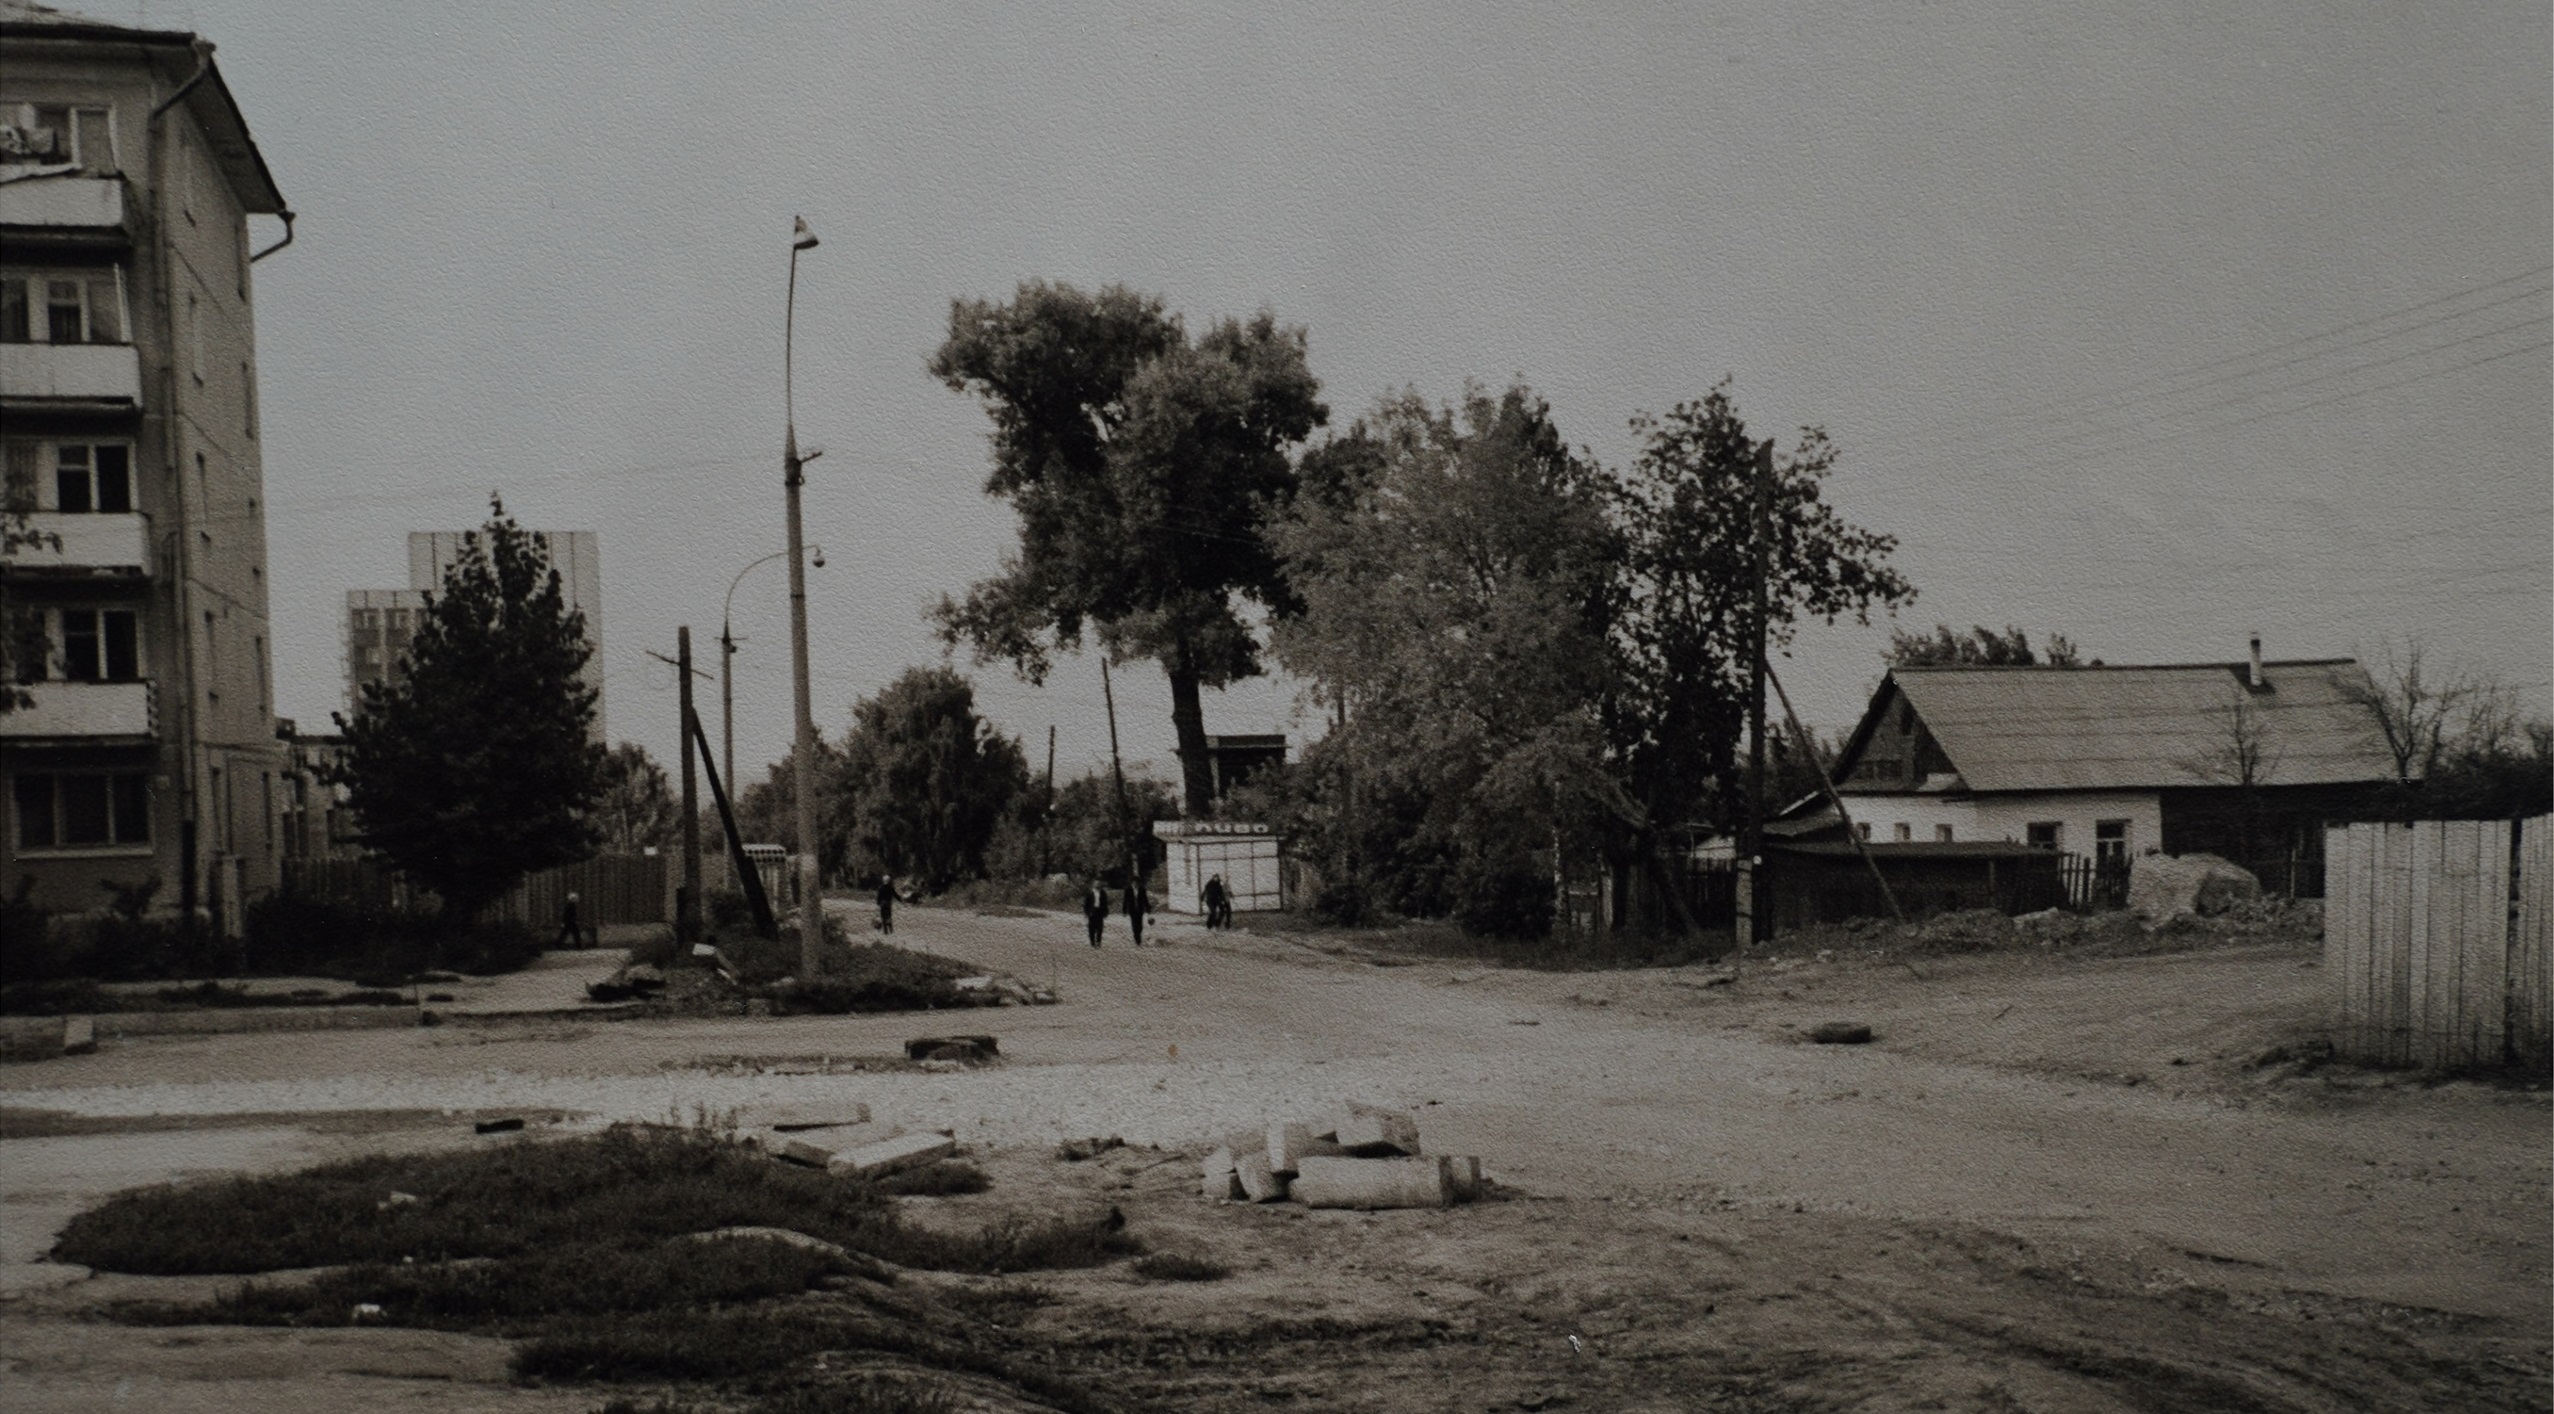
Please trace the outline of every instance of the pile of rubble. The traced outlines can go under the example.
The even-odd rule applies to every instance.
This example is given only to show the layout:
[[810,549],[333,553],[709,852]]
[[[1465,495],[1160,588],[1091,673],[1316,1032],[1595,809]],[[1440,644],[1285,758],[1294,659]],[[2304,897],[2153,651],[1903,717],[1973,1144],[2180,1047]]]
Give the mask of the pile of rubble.
[[1204,1160],[1201,1192],[1209,1199],[1267,1203],[1290,1200],[1315,1208],[1379,1209],[1443,1207],[1480,1198],[1485,1188],[1478,1157],[1424,1154],[1415,1120],[1406,1113],[1354,1104],[1330,1121],[1272,1120],[1265,1132],[1236,1135]]
[[821,1117],[780,1117],[746,1132],[743,1141],[779,1161],[821,1169],[837,1177],[872,1179],[951,1156],[957,1147],[951,1131],[908,1133],[895,1126],[874,1123],[867,1105],[854,1103],[840,1113]]

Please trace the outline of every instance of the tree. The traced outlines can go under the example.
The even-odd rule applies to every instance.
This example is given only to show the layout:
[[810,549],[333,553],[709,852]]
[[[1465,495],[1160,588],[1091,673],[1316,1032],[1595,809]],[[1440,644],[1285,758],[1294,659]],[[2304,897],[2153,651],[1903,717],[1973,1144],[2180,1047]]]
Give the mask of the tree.
[[604,781],[594,814],[600,843],[605,849],[630,854],[678,844],[682,809],[665,770],[643,746],[625,741],[612,749],[604,765]]
[[1018,742],[997,733],[974,712],[972,685],[946,667],[910,668],[874,698],[860,699],[842,752],[840,800],[849,805],[846,836],[855,872],[882,872],[914,880],[933,893],[983,873],[986,850],[1000,824],[1029,786],[1026,758]]
[[1032,280],[1008,303],[953,301],[948,338],[930,360],[929,371],[953,390],[978,394],[993,422],[993,466],[984,490],[1011,503],[1020,521],[1020,544],[1000,575],[972,586],[963,602],[943,599],[936,616],[949,643],[971,643],[980,661],[1008,660],[1027,681],[1042,682],[1057,649],[1078,649],[1088,627],[1113,654],[1158,660],[1168,678],[1188,810],[1203,815],[1212,801],[1200,692],[1260,673],[1259,645],[1240,611],[1247,604],[1284,608],[1285,583],[1261,532],[1270,513],[1290,500],[1296,479],[1287,452],[1328,419],[1306,361],[1305,331],[1277,326],[1271,314],[1220,322],[1194,341],[1158,299],[1112,285],[1095,294]]
[[352,717],[336,715],[346,745],[333,779],[344,785],[367,842],[439,896],[449,917],[470,921],[528,872],[586,858],[595,839],[594,810],[604,785],[607,751],[590,738],[598,693],[580,675],[591,652],[581,613],[570,608],[539,539],[519,527],[492,497],[490,522],[466,538],[463,552],[429,596],[401,678],[364,686]]
[[1152,821],[1180,818],[1179,796],[1166,783],[1141,776],[1126,780],[1126,816],[1121,816],[1115,782],[1107,773],[1090,773],[1060,784],[1053,807],[1043,825],[1046,867],[1082,878],[1114,877],[1121,874],[1127,862],[1127,830],[1148,833]]
[[[1327,473],[1272,532],[1301,611],[1280,618],[1273,633],[1278,657],[1346,715],[1294,774],[1305,800],[1294,818],[1326,827],[1329,869],[1372,883],[1383,906],[1410,913],[1457,913],[1480,932],[1538,932],[1551,916],[1551,867],[1539,858],[1561,831],[1622,804],[1605,766],[1598,708],[1608,688],[1607,619],[1619,546],[1602,469],[1564,444],[1543,401],[1521,386],[1496,396],[1474,386],[1455,407],[1432,407],[1413,392],[1388,398],[1316,459]],[[1364,909],[1353,888],[1332,911],[1353,917]]]
[[2425,670],[2425,651],[2417,639],[2385,644],[2369,672],[2366,685],[2350,694],[2370,712],[2396,764],[2398,783],[2422,781],[2434,773],[2468,723],[2469,710],[2478,707],[2490,711],[2489,684],[2471,676],[2442,676]]
[[2072,668],[2086,666],[2078,646],[2063,635],[2051,633],[2043,650],[2035,652],[2025,632],[2009,625],[2001,634],[1984,626],[1974,626],[1965,633],[1957,633],[1947,625],[1938,623],[1931,634],[1893,630],[1885,658],[1892,667],[1952,666],[2042,666]]
[[[1742,798],[1739,752],[1751,683],[1756,534],[1752,522],[1757,445],[1735,408],[1726,379],[1698,402],[1632,420],[1645,443],[1618,496],[1626,543],[1623,600],[1613,631],[1621,687],[1609,715],[1619,771],[1642,804],[1641,833],[1687,823],[1733,824]],[[1914,599],[1915,589],[1887,563],[1896,539],[1850,525],[1824,500],[1820,483],[1835,466],[1836,450],[1823,431],[1811,426],[1775,461],[1766,497],[1768,644],[1779,652],[1805,620],[1867,619],[1873,607],[1893,608]]]
[[[12,600],[9,575],[0,571],[0,715],[33,705],[33,695],[23,684],[41,681],[48,672],[50,645],[42,614]],[[5,484],[0,484],[0,560],[12,558],[21,550],[59,548],[60,536],[37,527],[32,518],[36,505],[32,472],[13,465]]]

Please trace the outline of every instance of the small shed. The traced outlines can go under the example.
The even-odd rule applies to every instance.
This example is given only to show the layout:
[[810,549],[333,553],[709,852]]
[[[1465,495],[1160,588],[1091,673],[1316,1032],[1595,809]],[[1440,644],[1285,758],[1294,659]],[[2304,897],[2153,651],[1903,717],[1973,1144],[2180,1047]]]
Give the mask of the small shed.
[[1208,878],[1221,876],[1233,912],[1281,911],[1286,905],[1281,878],[1282,846],[1268,825],[1244,822],[1179,820],[1154,822],[1152,831],[1164,850],[1164,888],[1156,906],[1167,911],[1204,913],[1200,893]]

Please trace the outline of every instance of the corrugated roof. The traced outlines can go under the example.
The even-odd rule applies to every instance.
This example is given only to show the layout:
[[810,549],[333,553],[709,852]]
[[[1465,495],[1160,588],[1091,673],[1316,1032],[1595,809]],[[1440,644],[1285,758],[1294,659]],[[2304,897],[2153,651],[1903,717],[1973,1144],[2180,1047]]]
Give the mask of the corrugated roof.
[[144,36],[183,41],[191,37],[183,32],[150,30],[95,18],[26,0],[0,0],[0,23],[16,26],[42,26],[60,30],[86,31],[127,37]]
[[2161,788],[2236,783],[2227,760],[2239,706],[2257,723],[2262,748],[2258,784],[2285,786],[2380,782],[2394,779],[2395,762],[2369,709],[2358,698],[2370,690],[2370,678],[2354,660],[2340,659],[2266,663],[2267,692],[2247,689],[2245,664],[2078,668],[1949,667],[1897,669],[1889,678],[1910,702],[1973,792]]

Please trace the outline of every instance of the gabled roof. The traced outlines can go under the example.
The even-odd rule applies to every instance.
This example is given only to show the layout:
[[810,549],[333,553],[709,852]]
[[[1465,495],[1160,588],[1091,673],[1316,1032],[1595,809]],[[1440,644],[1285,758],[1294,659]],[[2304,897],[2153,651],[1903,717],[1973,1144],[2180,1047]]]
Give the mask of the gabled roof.
[[199,42],[205,77],[188,95],[186,105],[205,131],[208,147],[243,206],[251,214],[283,215],[289,207],[247,128],[246,121],[212,57],[212,46],[190,32],[131,27],[76,14],[26,0],[0,0],[0,38],[59,43],[83,42],[146,46],[156,50],[179,50],[167,62],[180,66],[173,82],[182,83],[192,72]]
[[2169,788],[2236,784],[2228,759],[2239,710],[2261,741],[2258,784],[2281,786],[2375,783],[2394,780],[2396,767],[2372,712],[2363,702],[2371,681],[2355,659],[2267,662],[2262,690],[2247,687],[2247,663],[2085,668],[1947,666],[1895,668],[1881,686],[1838,765],[1839,774],[1852,770],[1894,693],[1904,695],[1971,792]]

